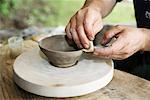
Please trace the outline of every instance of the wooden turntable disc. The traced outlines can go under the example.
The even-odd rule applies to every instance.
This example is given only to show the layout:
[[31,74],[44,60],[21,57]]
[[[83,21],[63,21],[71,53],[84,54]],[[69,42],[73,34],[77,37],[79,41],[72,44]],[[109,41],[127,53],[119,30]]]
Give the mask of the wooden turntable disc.
[[38,95],[49,97],[70,97],[84,95],[95,91],[104,87],[105,86],[112,80],[114,67],[113,66],[112,60],[105,60],[91,56],[90,54],[83,54],[83,55],[80,60],[77,64],[71,67],[67,68],[58,68],[51,65],[41,53],[39,49],[40,48],[36,48],[22,54],[15,60],[14,67],[14,80],[18,86],[27,91]]

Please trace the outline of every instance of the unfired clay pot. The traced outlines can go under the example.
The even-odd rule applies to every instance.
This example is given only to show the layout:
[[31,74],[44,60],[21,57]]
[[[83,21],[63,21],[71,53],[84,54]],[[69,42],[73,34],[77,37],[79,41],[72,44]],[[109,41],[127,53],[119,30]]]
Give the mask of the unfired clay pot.
[[39,43],[39,46],[42,52],[47,56],[50,63],[55,66],[60,67],[69,67],[75,64],[76,64],[76,63],[79,59],[82,54],[82,50],[80,50],[76,49],[71,46],[69,46],[65,38],[65,35],[56,35],[42,39]]

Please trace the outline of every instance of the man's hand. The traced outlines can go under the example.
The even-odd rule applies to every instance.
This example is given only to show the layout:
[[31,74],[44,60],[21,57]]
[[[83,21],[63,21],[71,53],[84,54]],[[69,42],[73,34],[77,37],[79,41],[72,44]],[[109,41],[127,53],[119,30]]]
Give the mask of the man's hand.
[[79,48],[89,48],[89,44],[90,40],[93,40],[95,36],[95,34],[101,30],[103,26],[102,23],[102,18],[103,18],[109,14],[112,10],[113,8],[116,4],[116,0],[86,0],[85,3],[81,9],[77,11],[77,12],[70,20],[65,30],[67,34],[67,37],[71,40],[72,40],[76,43]]
[[78,11],[77,12],[70,20],[65,30],[67,34],[67,36],[70,40],[74,40],[74,41],[80,49],[81,48],[89,48],[89,40],[93,40],[95,36],[95,34],[101,30],[102,28],[102,17],[99,10],[95,7],[91,6],[92,7],[85,7],[81,9]]
[[94,54],[98,56],[103,58],[107,58],[111,59],[120,60],[125,59],[137,52],[137,51],[142,50],[144,49],[145,45],[146,34],[141,30],[143,29],[130,27],[124,26],[116,26],[114,27],[105,33],[103,38],[102,43],[103,44],[107,43],[111,38],[115,36],[116,38],[117,36],[117,40],[111,45],[113,46],[102,48],[95,48]]

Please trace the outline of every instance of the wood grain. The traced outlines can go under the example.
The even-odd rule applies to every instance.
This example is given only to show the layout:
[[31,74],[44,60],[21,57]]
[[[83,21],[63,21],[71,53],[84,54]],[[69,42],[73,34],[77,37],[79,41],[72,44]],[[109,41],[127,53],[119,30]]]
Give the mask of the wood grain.
[[[81,100],[149,100],[150,98],[150,81],[134,76],[125,72],[119,71],[120,70],[115,70],[114,78],[113,79],[110,83],[109,85],[108,85],[104,88],[95,92],[84,96],[72,98],[47,98],[35,95],[27,92],[19,88],[13,81],[13,73],[12,66],[14,61],[15,60],[10,58],[10,52],[8,46],[2,46],[0,49],[0,100],[42,100],[40,99],[45,100]],[[28,47],[24,50],[27,50],[37,45],[35,42],[31,41],[26,41],[25,43],[25,47]]]

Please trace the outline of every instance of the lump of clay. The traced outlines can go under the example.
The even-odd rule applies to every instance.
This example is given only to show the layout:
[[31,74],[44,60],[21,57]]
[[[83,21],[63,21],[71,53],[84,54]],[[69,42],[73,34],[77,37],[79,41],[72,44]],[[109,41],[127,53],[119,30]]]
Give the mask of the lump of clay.
[[88,45],[90,45],[88,49],[81,49],[85,52],[94,52],[94,48],[93,41],[90,41],[90,44]]

